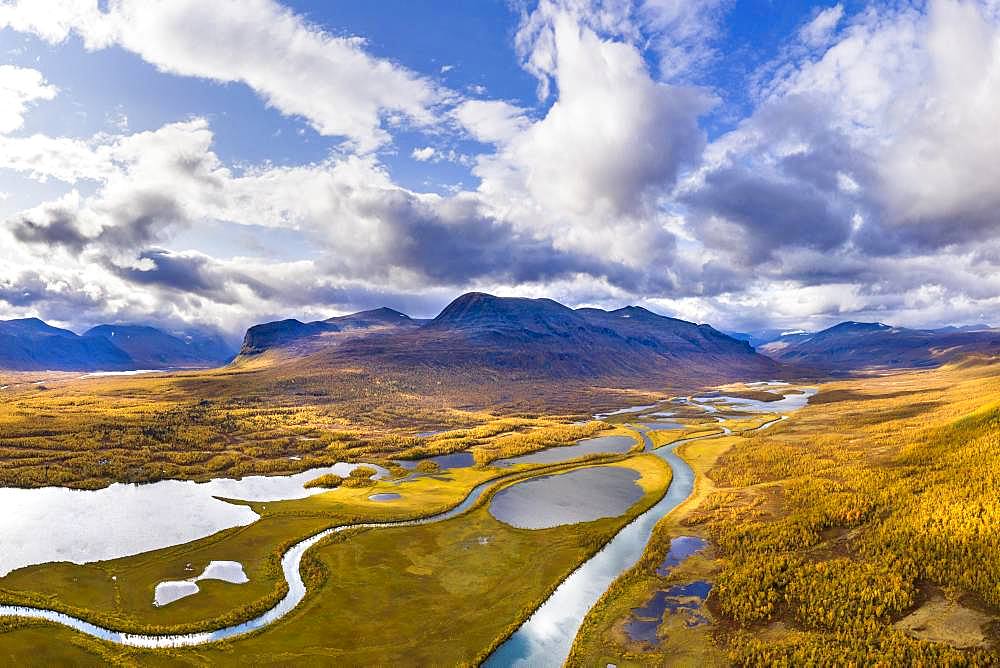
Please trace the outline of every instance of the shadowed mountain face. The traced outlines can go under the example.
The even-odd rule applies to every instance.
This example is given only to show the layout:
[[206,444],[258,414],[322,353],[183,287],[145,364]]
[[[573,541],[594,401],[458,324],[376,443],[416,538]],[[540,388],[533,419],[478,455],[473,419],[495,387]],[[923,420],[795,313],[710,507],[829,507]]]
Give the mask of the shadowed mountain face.
[[881,323],[844,322],[820,332],[796,334],[761,346],[760,351],[780,361],[821,369],[846,371],[869,368],[903,368],[936,366],[964,354],[975,353],[1000,354],[1000,331],[975,328],[946,328],[939,330],[916,330],[889,326]]
[[38,370],[123,370],[133,368],[131,358],[122,350],[104,339],[81,337],[70,331],[52,327],[37,319],[0,321],[0,368],[23,371]]
[[227,363],[235,354],[218,333],[195,332],[172,335],[152,327],[137,325],[101,325],[86,331],[83,338],[101,338],[107,340],[126,353],[132,360],[136,368],[149,369],[218,366]]
[[386,307],[343,316],[334,317],[327,320],[304,323],[298,320],[290,319],[253,326],[246,333],[240,353],[243,357],[260,354],[270,350],[293,350],[301,354],[319,349],[342,340],[345,336],[333,336],[339,333],[359,335],[400,328],[418,327],[422,322]]
[[37,319],[0,321],[0,368],[19,371],[57,370],[62,371],[118,371],[142,369],[219,366],[229,361],[233,355],[228,346],[219,335],[200,332],[177,336],[170,335],[151,327],[124,325],[101,325],[80,336],[71,331],[55,328]]
[[[629,307],[610,312],[597,309],[573,309],[548,299],[502,298],[480,293],[467,293],[450,304],[437,317],[425,324],[396,314],[386,326],[344,330],[344,318],[306,324],[271,323],[250,329],[242,351],[245,356],[271,349],[298,358],[315,367],[360,365],[385,371],[424,369],[502,372],[520,377],[594,379],[616,377],[710,374],[712,378],[771,377],[780,367],[774,361],[755,353],[749,345],[727,336],[710,327],[658,315],[641,308]],[[345,319],[364,320],[367,314],[356,314]],[[266,337],[281,343],[263,346]]]

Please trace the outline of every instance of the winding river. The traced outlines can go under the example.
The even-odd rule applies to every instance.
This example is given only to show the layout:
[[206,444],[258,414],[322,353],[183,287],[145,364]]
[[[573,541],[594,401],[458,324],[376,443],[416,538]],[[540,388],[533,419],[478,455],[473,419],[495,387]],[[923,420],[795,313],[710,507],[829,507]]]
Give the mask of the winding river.
[[642,431],[646,448],[667,462],[671,466],[673,476],[667,494],[649,510],[639,516],[619,532],[612,540],[561,583],[545,603],[534,612],[511,637],[500,646],[485,662],[484,666],[558,666],[564,662],[586,614],[618,576],[636,563],[642,554],[656,524],[690,495],[693,489],[694,472],[674,451],[681,444],[697,439],[684,439],[658,449],[654,449],[646,431]]
[[[686,442],[721,436],[714,434],[684,439],[654,450],[646,429],[638,426],[647,450],[660,457],[671,466],[673,477],[667,492],[662,499],[627,525],[598,552],[574,571],[532,615],[485,661],[487,666],[529,665],[534,666],[554,666],[563,664],[586,614],[615,579],[639,560],[656,524],[691,494],[694,482],[694,472],[674,451]],[[476,503],[489,488],[518,474],[512,474],[478,484],[461,503],[442,513],[417,520],[377,523],[363,523],[335,526],[309,537],[292,546],[282,557],[282,569],[289,590],[279,603],[256,618],[218,630],[184,634],[163,635],[131,634],[102,627],[64,613],[36,607],[0,605],[0,616],[44,620],[66,626],[89,636],[118,645],[141,648],[167,648],[195,646],[235,638],[267,627],[297,607],[306,596],[306,588],[301,576],[301,562],[306,551],[330,535],[354,528],[379,528],[423,525],[446,520],[462,514]],[[781,420],[784,416],[757,427],[763,429]],[[723,436],[731,432],[724,428]]]
[[47,609],[22,606],[0,605],[0,617],[16,617],[49,621],[69,627],[89,636],[119,645],[141,648],[169,648],[194,646],[234,638],[263,628],[270,625],[290,612],[305,598],[306,588],[300,572],[301,561],[306,551],[328,536],[350,529],[363,528],[379,528],[422,525],[447,520],[463,513],[476,503],[489,488],[506,479],[518,475],[515,473],[481,483],[473,488],[461,503],[447,511],[421,519],[380,523],[360,523],[336,526],[313,535],[292,546],[282,557],[282,570],[288,585],[288,591],[279,603],[259,616],[243,623],[212,631],[185,634],[155,635],[125,633],[105,628],[67,614]]

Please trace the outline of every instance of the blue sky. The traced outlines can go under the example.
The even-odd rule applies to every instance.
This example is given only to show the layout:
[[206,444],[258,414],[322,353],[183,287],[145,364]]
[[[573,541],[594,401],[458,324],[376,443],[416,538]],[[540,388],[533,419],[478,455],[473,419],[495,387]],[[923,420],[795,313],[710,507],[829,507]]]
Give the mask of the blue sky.
[[232,333],[271,317],[317,318],[384,304],[426,317],[467,289],[552,297],[575,306],[640,303],[660,312],[733,329],[821,327],[843,319],[872,319],[916,326],[1000,320],[1000,246],[993,212],[1000,195],[994,100],[999,102],[1000,7],[992,0],[824,3],[759,0],[570,0],[450,2],[188,2],[6,0],[0,11],[0,317],[37,316],[79,329],[105,320],[216,326]]

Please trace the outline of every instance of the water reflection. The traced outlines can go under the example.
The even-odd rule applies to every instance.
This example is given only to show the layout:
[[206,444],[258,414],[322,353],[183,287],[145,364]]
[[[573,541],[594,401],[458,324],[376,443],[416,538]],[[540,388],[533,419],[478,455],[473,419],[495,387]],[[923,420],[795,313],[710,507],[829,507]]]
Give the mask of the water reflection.
[[712,585],[706,581],[696,581],[688,584],[675,586],[665,590],[657,591],[643,606],[631,609],[631,618],[625,625],[625,631],[631,640],[657,646],[660,642],[658,631],[665,614],[679,615],[686,627],[691,628],[709,623],[702,611],[702,605],[711,591]]
[[400,494],[394,493],[379,493],[368,496],[368,499],[372,501],[382,502],[396,500],[402,498]]
[[[724,403],[737,410],[756,413],[781,413],[794,411],[800,409],[806,405],[810,397],[816,394],[817,388],[804,388],[801,393],[783,395],[782,399],[775,401],[763,401],[747,398],[722,395],[709,397],[695,397],[693,401],[706,409],[713,404]],[[717,410],[713,405],[713,412]]]
[[653,452],[669,463],[673,472],[673,479],[666,495],[649,510],[632,521],[592,558],[583,564],[559,585],[547,601],[531,615],[519,629],[488,658],[484,665],[497,667],[510,666],[560,666],[565,659],[586,613],[619,575],[634,565],[643,552],[655,524],[689,495],[693,487],[694,474],[690,467],[673,452],[683,440]]
[[415,460],[399,460],[398,463],[402,468],[409,470],[414,470],[421,462],[433,462],[440,470],[467,468],[471,467],[475,464],[474,455],[470,452],[463,451],[459,452],[423,458]]
[[705,540],[699,537],[693,536],[682,536],[672,539],[670,548],[662,563],[656,570],[657,575],[664,577],[668,576],[678,565],[694,554],[704,549],[707,544]]
[[491,501],[488,512],[495,518],[516,528],[539,529],[620,516],[643,497],[643,491],[636,483],[640,476],[635,470],[618,467],[591,467],[556,475],[533,478],[513,485],[498,492]]
[[651,422],[642,423],[642,426],[652,431],[675,430],[680,430],[684,429],[688,426],[677,422],[661,421]]
[[218,580],[234,584],[243,584],[250,582],[241,563],[233,561],[211,561],[199,576],[181,581],[167,581],[159,583],[154,589],[154,606],[160,607],[171,603],[182,598],[198,593],[200,589],[196,582],[203,580]]
[[611,435],[582,440],[572,445],[554,447],[544,450],[524,455],[497,460],[493,465],[499,467],[507,467],[518,464],[544,464],[561,463],[582,457],[597,454],[614,454],[627,452],[637,444],[632,436],[616,435]]
[[[216,479],[206,482],[168,480],[142,485],[117,483],[101,490],[78,490],[53,487],[30,489],[0,488],[0,534],[3,538],[3,547],[0,551],[0,577],[20,567],[43,563],[65,561],[80,564],[117,558],[190,542],[229,528],[248,525],[260,518],[250,507],[223,502],[217,497],[261,502],[304,498],[327,490],[304,488],[305,483],[327,472],[346,477],[358,464],[339,463],[333,466],[314,469],[289,476],[250,476],[239,479]],[[385,469],[366,464],[376,469],[378,478],[389,474]]]

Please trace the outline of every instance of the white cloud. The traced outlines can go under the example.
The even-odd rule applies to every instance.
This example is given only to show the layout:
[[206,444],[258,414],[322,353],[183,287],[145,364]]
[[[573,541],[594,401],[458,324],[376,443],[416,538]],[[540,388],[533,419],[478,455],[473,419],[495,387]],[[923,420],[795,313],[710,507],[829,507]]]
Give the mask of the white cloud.
[[658,55],[660,75],[663,80],[689,80],[705,72],[708,66],[718,56],[716,43],[720,35],[720,27],[725,11],[730,5],[729,0],[642,0],[638,10],[643,30],[651,35],[652,47]]
[[813,48],[820,48],[827,45],[844,15],[844,9],[842,4],[838,4],[818,12],[814,18],[800,30],[799,37],[804,43]]
[[52,100],[56,95],[59,89],[47,83],[43,75],[37,70],[9,65],[0,65],[0,134],[8,134],[22,127],[25,113],[31,103],[41,100]]
[[[86,143],[47,138],[54,152],[66,147],[70,154],[53,157],[31,169],[97,182],[92,194],[80,188],[9,217],[1,228],[9,238],[6,248],[20,259],[8,268],[7,294],[17,294],[19,302],[29,300],[16,290],[25,281],[53,282],[39,254],[58,256],[62,265],[85,269],[104,287],[128,284],[149,303],[166,306],[189,321],[219,303],[231,313],[240,307],[258,312],[343,298],[333,286],[363,282],[397,293],[451,286],[458,290],[483,279],[518,285],[570,274],[607,272],[604,259],[557,250],[548,238],[522,234],[508,223],[486,215],[476,193],[460,192],[448,197],[409,191],[394,184],[384,166],[373,156],[346,156],[294,167],[247,167],[237,176],[212,151],[213,135],[205,119],[195,119],[150,131],[118,136],[100,135]],[[322,254],[294,275],[304,283],[292,286],[284,273],[259,268],[268,262],[251,258],[240,262],[218,260],[196,249],[171,249],[171,240],[180,232],[208,221],[293,230]],[[53,300],[51,288],[41,290]]]
[[[25,310],[41,294],[56,313],[152,313],[187,319],[238,321],[297,309],[323,316],[326,306],[420,291],[442,301],[459,289],[476,288],[608,305],[637,300],[692,319],[736,326],[772,316],[781,326],[815,328],[837,318],[878,319],[907,324],[1000,314],[1000,188],[1000,139],[995,112],[1000,106],[1000,7],[983,2],[932,0],[927,11],[913,4],[877,5],[850,16],[839,4],[821,10],[783,46],[756,93],[753,113],[704,151],[699,119],[714,102],[704,88],[664,83],[700,80],[702,63],[717,59],[718,19],[727,2],[543,0],[522,21],[515,40],[522,65],[539,79],[544,104],[460,99],[390,61],[369,56],[362,40],[330,36],[272,2],[195,4],[185,0],[138,9],[133,0],[113,0],[106,15],[92,2],[41,0],[0,5],[0,22],[56,42],[78,33],[90,49],[119,44],[169,72],[248,84],[283,113],[305,118],[317,131],[349,137],[358,149],[305,165],[228,168],[214,152],[212,129],[201,118],[131,135],[124,125],[88,139],[0,134],[0,166],[36,179],[64,181],[67,191],[0,224],[0,299]],[[402,189],[372,152],[399,122],[463,132],[411,151],[414,160],[470,162],[448,145],[467,137],[492,146],[474,160],[475,190],[453,186],[448,197]],[[295,237],[316,255],[287,263],[251,257],[219,260],[200,248],[173,247],[177,229],[195,231],[208,220]],[[56,94],[39,74],[0,119],[17,128],[30,104]]]
[[14,137],[0,136],[0,167],[25,173],[32,178],[41,181],[53,178],[70,183],[86,179],[103,181],[113,173],[110,169],[110,147],[98,139],[84,140],[35,134],[27,137]]
[[711,106],[711,97],[699,89],[666,85],[652,80],[640,50],[628,42],[602,38],[572,13],[547,9],[543,19],[529,19],[538,42],[529,60],[531,67],[551,78],[558,96],[544,117],[532,123],[502,102],[459,107],[459,120],[478,138],[498,142],[496,155],[481,157],[474,171],[482,180],[479,190],[491,209],[527,230],[553,236],[563,248],[604,255],[629,267],[654,258],[662,261],[672,252],[673,238],[665,229],[656,201],[670,192],[681,166],[697,159],[704,138],[697,118]]
[[432,159],[435,156],[436,152],[433,147],[427,146],[428,147],[416,148],[412,150],[411,157],[420,162],[425,162]]
[[0,9],[0,25],[32,32],[52,42],[63,41],[71,31],[81,34],[88,48],[101,48],[115,44],[132,51],[165,72],[226,82],[244,82],[284,114],[304,117],[320,134],[347,137],[363,150],[371,150],[390,139],[382,121],[389,115],[400,116],[420,126],[434,122],[430,108],[442,96],[431,82],[390,61],[369,56],[360,38],[330,35],[272,0],[205,2],[193,0],[148,3],[137,0],[114,0],[105,14],[97,10],[96,3],[70,0],[18,0]]
[[[765,102],[765,107],[790,98],[813,99],[821,111],[808,121],[813,126],[825,122],[849,143],[840,150],[854,151],[872,170],[863,189],[884,223],[905,234],[918,234],[927,242],[939,236],[944,244],[964,227],[972,235],[993,227],[994,213],[1000,205],[1000,137],[994,111],[1000,107],[1000,18],[981,3],[952,0],[932,0],[926,13],[911,9],[870,11],[857,18],[825,53],[784,70]],[[776,148],[772,135],[764,137],[764,145],[751,142],[751,150],[762,153]],[[858,184],[857,175],[846,174]]]
[[463,103],[456,107],[454,114],[459,123],[478,141],[489,143],[505,143],[524,130],[530,124],[522,109],[507,102],[498,100],[471,100]]
[[886,184],[885,201],[892,217],[901,223],[932,220],[947,224],[977,225],[978,219],[1000,234],[996,226],[996,212],[1000,206],[1000,130],[996,114],[1000,106],[1000,22],[987,16],[973,3],[938,0],[932,5],[919,55],[921,62],[926,63],[925,77],[918,85],[892,91],[894,98],[887,115],[895,128],[881,127],[892,138],[879,157],[880,171]]

